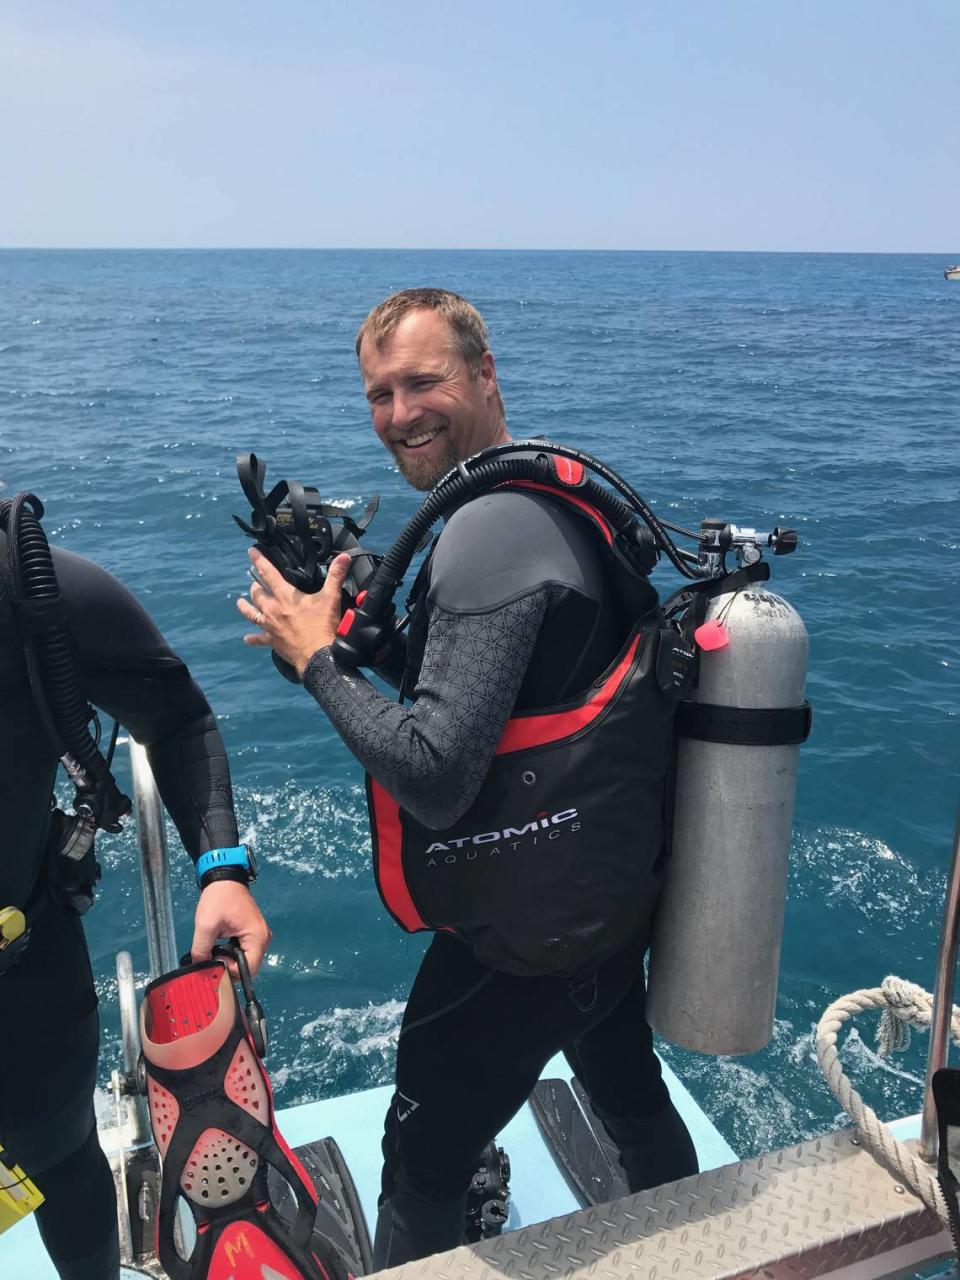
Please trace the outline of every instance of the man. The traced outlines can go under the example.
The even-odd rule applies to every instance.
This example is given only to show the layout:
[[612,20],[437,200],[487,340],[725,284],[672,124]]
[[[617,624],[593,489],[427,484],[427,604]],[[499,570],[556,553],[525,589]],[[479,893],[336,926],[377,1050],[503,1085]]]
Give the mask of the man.
[[[237,607],[260,630],[245,641],[270,646],[294,668],[372,778],[418,822],[439,830],[465,815],[484,784],[509,715],[515,710],[556,706],[583,692],[606,668],[624,643],[630,625],[617,607],[599,537],[561,502],[539,494],[514,490],[489,493],[462,506],[449,518],[429,560],[428,581],[413,607],[404,686],[413,691],[412,706],[398,705],[334,659],[331,648],[340,616],[340,590],[349,561],[338,556],[322,592],[310,597],[293,590],[256,550],[250,553],[261,581]],[[398,1047],[397,1088],[385,1125],[383,1190],[375,1244],[375,1265],[391,1266],[459,1244],[462,1238],[465,1194],[482,1149],[524,1103],[549,1057],[562,1048],[616,1144],[633,1191],[696,1171],[694,1147],[662,1081],[644,1013],[643,958],[654,891],[634,909],[632,932],[624,942],[614,929],[546,938],[538,928],[538,903],[528,902],[460,938],[438,932],[424,958],[406,1009]],[[415,489],[428,490],[459,460],[509,438],[484,322],[468,302],[445,291],[423,289],[396,294],[371,312],[360,329],[356,347],[375,430]]]
[[[93,1106],[99,1035],[96,991],[80,919],[62,900],[50,871],[51,798],[57,766],[57,750],[44,730],[29,680],[22,641],[14,622],[13,581],[0,570],[0,798],[4,832],[0,866],[0,905],[30,909],[43,902],[21,955],[0,974],[0,1141],[45,1195],[36,1219],[46,1248],[62,1280],[116,1280],[120,1271],[115,1192],[111,1170],[98,1142]],[[138,602],[116,579],[90,561],[55,548],[51,553],[72,639],[79,695],[115,718],[146,748],[161,796],[194,863],[211,850],[224,852],[210,861],[240,862],[227,757],[207,700]],[[209,958],[217,937],[237,935],[255,972],[269,942],[269,930],[249,890],[250,871],[231,864],[201,875],[192,950],[194,960]],[[7,534],[0,530],[0,569],[8,562]]]

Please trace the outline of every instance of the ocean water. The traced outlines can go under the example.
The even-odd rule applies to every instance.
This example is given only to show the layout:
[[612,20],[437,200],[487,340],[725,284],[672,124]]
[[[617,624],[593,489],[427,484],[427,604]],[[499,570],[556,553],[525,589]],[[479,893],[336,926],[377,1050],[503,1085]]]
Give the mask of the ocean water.
[[[233,456],[250,448],[268,460],[270,480],[296,477],[359,509],[374,491],[383,498],[369,541],[384,550],[417,505],[370,429],[353,355],[353,332],[370,306],[397,287],[438,283],[470,296],[487,318],[513,434],[544,434],[594,452],[623,472],[661,515],[691,526],[709,514],[761,528],[790,524],[801,536],[796,555],[773,562],[773,585],[801,611],[811,635],[808,693],[816,711],[813,736],[803,748],[776,1027],[768,1049],[743,1059],[711,1059],[663,1045],[663,1052],[735,1148],[745,1155],[822,1131],[839,1118],[813,1059],[813,1026],[830,999],[895,973],[931,987],[960,768],[957,557],[960,552],[960,285],[943,282],[941,260],[926,256],[497,252],[0,252],[0,476],[7,495],[27,487],[44,497],[50,539],[102,561],[140,596],[209,695],[231,756],[240,826],[262,861],[258,897],[276,936],[260,985],[272,1027],[271,1071],[282,1106],[389,1081],[404,997],[425,941],[400,934],[381,908],[372,882],[360,771],[309,698],[277,677],[264,653],[244,648],[233,600],[245,589],[245,541],[229,517],[245,513]],[[115,991],[113,952],[128,946],[142,975],[146,969],[134,841],[131,832],[100,844],[106,872],[99,906],[87,919],[94,962],[104,996]],[[882,1116],[918,1110],[926,1039],[892,1062],[881,1062],[873,1045],[876,1017],[861,1018],[844,1054],[855,1083]],[[188,859],[172,844],[179,945],[187,949],[194,892]],[[116,1011],[104,1001],[103,1081],[119,1055]],[[665,594],[677,583],[668,564],[654,577]]]

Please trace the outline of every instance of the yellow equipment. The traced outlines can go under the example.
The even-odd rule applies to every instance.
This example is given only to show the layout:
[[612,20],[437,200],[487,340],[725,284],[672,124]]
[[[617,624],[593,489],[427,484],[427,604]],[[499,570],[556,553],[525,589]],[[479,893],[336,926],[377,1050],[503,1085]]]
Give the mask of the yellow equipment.
[[43,1194],[16,1163],[6,1164],[3,1159],[3,1147],[0,1145],[0,1234],[33,1212],[44,1200]]
[[23,935],[26,927],[26,921],[23,912],[14,906],[0,908],[0,950],[4,950]]

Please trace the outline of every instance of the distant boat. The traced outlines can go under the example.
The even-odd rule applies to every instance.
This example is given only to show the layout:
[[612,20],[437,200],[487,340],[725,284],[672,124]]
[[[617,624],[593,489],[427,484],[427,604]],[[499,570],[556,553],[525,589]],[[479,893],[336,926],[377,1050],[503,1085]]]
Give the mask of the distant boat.
[[947,280],[960,280],[960,264],[947,266],[944,271],[944,278]]

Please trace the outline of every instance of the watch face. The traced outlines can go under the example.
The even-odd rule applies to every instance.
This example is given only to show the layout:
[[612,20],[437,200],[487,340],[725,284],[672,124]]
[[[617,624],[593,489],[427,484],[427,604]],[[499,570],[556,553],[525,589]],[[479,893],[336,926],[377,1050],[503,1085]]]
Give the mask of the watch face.
[[253,850],[250,846],[245,846],[248,863],[248,870],[252,878],[256,878],[258,871],[257,861]]

